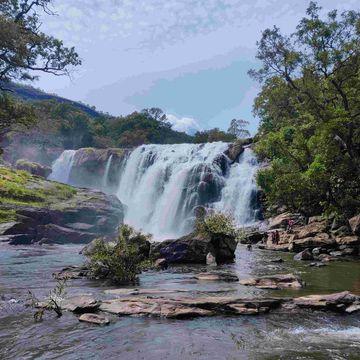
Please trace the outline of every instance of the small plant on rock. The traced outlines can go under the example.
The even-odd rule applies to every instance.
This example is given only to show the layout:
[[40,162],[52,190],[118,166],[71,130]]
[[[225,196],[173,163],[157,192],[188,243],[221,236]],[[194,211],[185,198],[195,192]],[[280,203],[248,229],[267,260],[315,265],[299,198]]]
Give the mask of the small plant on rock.
[[40,301],[35,295],[34,293],[29,290],[29,296],[30,306],[38,310],[34,314],[34,318],[36,322],[42,321],[45,311],[54,311],[58,317],[62,317],[61,301],[65,298],[66,292],[66,287],[67,279],[65,278],[57,281],[55,288],[50,291],[48,297],[44,301]]
[[237,230],[234,224],[233,218],[229,215],[224,213],[217,212],[213,212],[206,215],[205,217],[196,219],[195,228],[196,233],[201,235],[211,237],[226,236],[230,236],[237,237]]
[[99,279],[106,279],[116,284],[122,284],[135,283],[138,275],[141,271],[141,266],[143,259],[142,254],[140,253],[138,244],[139,240],[148,240],[149,236],[136,231],[128,225],[122,225],[119,230],[119,235],[116,242],[106,242],[102,239],[98,239],[96,240],[92,249],[87,255],[89,259],[88,266],[92,277]]

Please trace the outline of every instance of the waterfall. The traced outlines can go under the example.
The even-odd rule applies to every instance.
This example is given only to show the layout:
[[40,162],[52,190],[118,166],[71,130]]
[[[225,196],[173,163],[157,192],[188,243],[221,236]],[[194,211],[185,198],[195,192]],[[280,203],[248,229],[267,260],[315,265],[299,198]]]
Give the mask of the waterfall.
[[74,156],[76,152],[75,150],[65,150],[60,156],[52,165],[52,172],[48,178],[50,179],[48,180],[53,180],[64,183],[69,183],[70,175],[73,163],[74,157]]
[[[202,144],[146,145],[139,146],[123,159],[118,175],[119,183],[115,193],[125,206],[125,222],[142,231],[153,234],[155,240],[179,237],[191,231],[194,223],[194,209],[198,206],[203,206],[231,214],[238,225],[243,226],[254,224],[257,216],[256,205],[256,192],[255,175],[258,168],[255,156],[250,148],[246,148],[240,157],[239,161],[232,163],[225,153],[229,146],[227,143],[217,142]],[[53,165],[53,172],[50,178],[58,181],[69,182],[69,177],[75,151],[66,150]],[[113,187],[109,188],[109,174],[114,165],[112,155],[107,160],[104,174],[100,181],[100,185],[105,192],[114,193]]]
[[213,206],[216,210],[230,214],[234,218],[236,225],[250,225],[255,222],[257,213],[256,207],[254,203],[256,199],[257,191],[255,176],[258,169],[257,159],[250,148],[246,148],[240,157],[239,161],[232,164],[226,181],[221,193],[221,200],[215,203]]
[[108,184],[108,181],[109,173],[113,156],[112,154],[111,154],[108,159],[106,165],[102,182],[102,186],[105,190]]

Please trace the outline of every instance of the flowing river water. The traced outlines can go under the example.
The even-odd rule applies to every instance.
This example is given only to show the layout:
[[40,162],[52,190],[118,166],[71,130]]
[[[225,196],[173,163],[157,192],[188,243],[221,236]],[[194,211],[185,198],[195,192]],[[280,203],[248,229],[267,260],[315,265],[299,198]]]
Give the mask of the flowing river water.
[[[190,320],[174,320],[134,317],[114,318],[108,327],[99,327],[79,322],[73,314],[65,313],[60,319],[48,314],[41,323],[34,323],[33,310],[22,306],[29,289],[41,298],[55,285],[51,273],[67,265],[80,264],[85,260],[78,253],[80,246],[24,246],[12,247],[1,243],[0,248],[0,293],[2,297],[0,304],[0,359],[191,359],[359,359],[360,349],[360,316],[355,314],[346,316],[337,314],[306,311],[294,314],[278,313],[256,316],[198,318]],[[192,277],[196,272],[203,271],[204,267],[175,268],[161,272],[145,272],[140,277],[138,288],[189,290],[195,294],[214,291],[214,296],[235,295],[247,297],[276,296],[294,296],[313,293],[326,293],[347,290],[360,295],[360,262],[334,262],[323,268],[309,268],[307,263],[293,261],[291,254],[281,253],[284,263],[276,264],[270,261],[280,254],[262,250],[247,251],[244,246],[238,245],[236,263],[220,267],[238,275],[240,279],[255,275],[295,272],[306,281],[307,286],[301,290],[271,291],[242,286],[238,283],[200,282]],[[110,288],[91,281],[74,280],[69,283],[68,294],[93,294],[99,297],[105,297],[104,290]]]

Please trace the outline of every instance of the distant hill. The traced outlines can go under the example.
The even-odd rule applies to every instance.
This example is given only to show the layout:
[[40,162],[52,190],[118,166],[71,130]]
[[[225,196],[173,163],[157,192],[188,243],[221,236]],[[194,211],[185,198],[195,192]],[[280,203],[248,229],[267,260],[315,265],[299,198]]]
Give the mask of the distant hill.
[[30,86],[23,85],[12,83],[8,83],[4,84],[0,83],[1,86],[3,86],[12,91],[14,96],[26,101],[31,101],[54,100],[57,102],[71,105],[76,108],[83,111],[88,115],[92,117],[99,117],[104,115],[97,111],[93,108],[80,102],[73,101],[59,96],[55,94],[50,94],[43,91]]

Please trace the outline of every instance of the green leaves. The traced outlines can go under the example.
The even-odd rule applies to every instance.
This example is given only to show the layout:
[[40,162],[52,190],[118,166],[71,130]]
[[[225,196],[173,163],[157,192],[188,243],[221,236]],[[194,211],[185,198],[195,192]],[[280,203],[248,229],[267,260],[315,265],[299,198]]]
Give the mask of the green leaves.
[[311,2],[307,12],[308,16],[302,19],[297,27],[297,31],[289,37],[283,36],[278,28],[265,31],[259,45],[258,58],[264,63],[259,72],[264,85],[254,104],[254,112],[261,120],[258,142],[255,149],[260,157],[271,161],[271,167],[260,171],[258,175],[258,183],[264,189],[269,205],[285,206],[295,211],[312,214],[334,210],[342,214],[350,215],[360,211],[360,186],[358,181],[360,174],[360,46],[359,32],[360,13],[352,11],[345,12],[339,16],[336,11],[331,11],[325,19],[320,18],[320,9],[315,2]]

